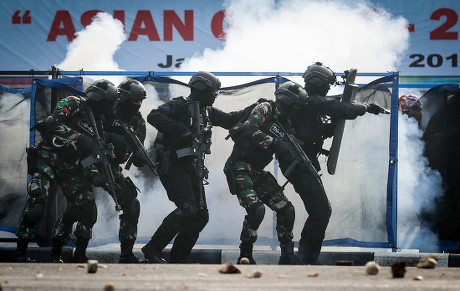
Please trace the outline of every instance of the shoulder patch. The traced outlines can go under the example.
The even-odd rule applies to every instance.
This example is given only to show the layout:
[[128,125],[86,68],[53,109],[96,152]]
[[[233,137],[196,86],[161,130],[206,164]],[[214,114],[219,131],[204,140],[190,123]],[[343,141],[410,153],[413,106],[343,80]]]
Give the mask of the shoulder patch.
[[160,105],[158,108],[163,110],[167,112],[170,112],[171,110],[171,106],[167,103]]

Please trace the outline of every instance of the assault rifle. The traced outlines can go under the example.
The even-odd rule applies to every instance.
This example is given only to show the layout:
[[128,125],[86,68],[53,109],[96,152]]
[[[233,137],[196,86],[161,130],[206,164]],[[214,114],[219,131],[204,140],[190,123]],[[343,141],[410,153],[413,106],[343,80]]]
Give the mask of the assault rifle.
[[[285,172],[283,174],[287,179],[291,173],[298,164],[301,163],[305,165],[307,169],[315,178],[318,182],[322,185],[321,179],[318,173],[314,167],[311,161],[305,153],[299,144],[293,136],[287,131],[285,129],[276,117],[273,117],[274,121],[269,130],[274,134],[283,140],[287,142],[290,146],[292,151],[295,153],[296,159],[295,161],[291,163]],[[288,182],[287,180],[282,187],[284,190],[284,188]]]
[[128,143],[133,151],[125,167],[126,170],[129,170],[132,164],[135,157],[135,151],[139,151],[142,153],[144,160],[153,173],[158,176],[155,163],[153,162],[148,153],[139,139],[134,133],[119,117],[114,111],[113,113],[116,120],[120,125],[123,131],[124,136],[128,139]]
[[116,189],[120,188],[115,182],[114,176],[112,170],[109,160],[109,158],[114,158],[115,156],[113,151],[114,149],[112,144],[110,143],[106,145],[103,140],[99,133],[92,110],[89,107],[87,110],[87,116],[89,120],[91,126],[94,131],[94,139],[97,144],[97,151],[90,156],[82,160],[81,163],[83,167],[87,167],[94,163],[99,163],[100,169],[106,180],[106,183],[104,188],[110,195],[114,199],[116,212],[121,211],[121,207],[117,200],[116,193]]
[[196,137],[192,141],[192,147],[177,150],[176,153],[179,158],[187,156],[195,156],[194,163],[197,178],[200,182],[199,197],[200,195],[199,202],[200,206],[204,207],[205,203],[205,199],[202,185],[206,185],[208,184],[207,180],[209,171],[204,164],[205,155],[210,153],[211,138],[210,137],[211,132],[209,126],[205,128],[201,122],[199,101],[192,101],[188,103],[190,111],[191,121],[191,126]]

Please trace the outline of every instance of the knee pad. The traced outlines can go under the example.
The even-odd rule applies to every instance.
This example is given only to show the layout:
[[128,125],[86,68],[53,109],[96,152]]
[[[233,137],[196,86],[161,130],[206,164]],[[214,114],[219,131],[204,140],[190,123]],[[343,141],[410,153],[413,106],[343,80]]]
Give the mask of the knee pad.
[[69,227],[70,226],[78,220],[80,216],[80,210],[78,206],[73,203],[69,203],[67,204],[62,216],[62,221],[65,227]]
[[196,205],[187,203],[186,202],[184,203],[179,204],[177,209],[179,210],[178,212],[179,216],[184,217],[184,219],[189,219],[189,218],[194,216],[197,212],[197,208]]
[[86,203],[82,206],[81,207],[81,211],[80,222],[84,225],[89,227],[91,228],[93,227],[97,220],[97,209],[96,204],[94,200],[91,200]]
[[248,215],[247,221],[250,227],[253,229],[257,230],[263,220],[265,212],[265,206],[262,202],[258,201],[258,202],[252,204],[246,209],[247,211],[247,217]]
[[130,178],[131,177],[128,177],[124,178],[124,183],[128,192],[129,192],[129,197],[131,197],[136,198],[138,194],[138,189]]
[[201,232],[207,224],[209,220],[209,214],[207,209],[202,209],[204,210],[198,210],[196,214],[192,223],[192,228],[197,232]]
[[196,213],[197,209],[195,205],[191,205],[187,203],[181,203],[183,204],[178,205],[178,207],[165,218],[164,222],[166,222],[171,225],[175,228],[180,228],[190,221]]
[[28,226],[34,226],[38,224],[42,217],[44,212],[45,208],[44,204],[34,204],[25,214],[24,212],[23,220],[24,224]]
[[284,207],[277,211],[277,216],[278,220],[282,220],[284,225],[293,225],[295,220],[295,209],[291,202],[289,200],[286,205]]
[[123,214],[120,217],[120,219],[125,219],[131,223],[137,225],[139,216],[140,214],[140,204],[139,200],[136,198],[126,202],[122,205],[123,210]]

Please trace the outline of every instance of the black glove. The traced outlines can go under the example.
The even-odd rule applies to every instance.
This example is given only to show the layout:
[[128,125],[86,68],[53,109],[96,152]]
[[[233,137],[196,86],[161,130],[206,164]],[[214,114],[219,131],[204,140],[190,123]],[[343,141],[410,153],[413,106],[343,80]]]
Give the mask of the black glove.
[[115,161],[120,164],[120,163],[124,163],[128,157],[130,152],[131,152],[130,147],[124,135],[116,134],[117,133],[113,133],[108,137],[108,141],[114,146],[114,154],[116,158]]
[[97,145],[94,140],[90,137],[84,134],[80,134],[82,135],[77,139],[76,144],[75,144],[80,157],[84,158],[89,156],[94,153],[93,152],[96,147],[97,149]]
[[191,130],[184,126],[183,126],[179,135],[179,140],[184,142],[187,141],[191,141],[194,137],[194,135]]
[[106,185],[106,181],[105,176],[100,173],[95,173],[91,175],[92,183],[94,186],[98,187],[102,187]]
[[124,135],[113,133],[112,133],[109,138],[109,142],[113,144],[114,148],[129,148],[129,145]]
[[384,112],[385,111],[383,107],[382,107],[378,104],[374,102],[375,103],[366,104],[366,111],[373,114],[377,115]]
[[133,164],[137,167],[142,167],[147,163],[145,159],[144,153],[140,151],[136,151],[133,155],[132,160],[133,158]]

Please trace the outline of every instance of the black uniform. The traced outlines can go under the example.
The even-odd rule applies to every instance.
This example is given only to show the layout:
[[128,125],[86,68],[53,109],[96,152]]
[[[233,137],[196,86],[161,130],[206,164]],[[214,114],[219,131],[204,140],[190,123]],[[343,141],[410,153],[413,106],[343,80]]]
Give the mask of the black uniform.
[[[188,156],[179,159],[175,151],[189,147],[193,136],[190,129],[190,110],[188,102],[200,99],[193,96],[193,92],[188,98],[181,97],[175,98],[151,111],[147,118],[148,123],[154,126],[159,132],[155,143],[158,153],[162,153],[162,161],[158,167],[167,170],[159,170],[159,177],[166,190],[169,199],[178,207],[166,217],[149,242],[142,250],[150,262],[161,263],[161,252],[174,237],[175,238],[170,257],[170,263],[184,263],[197,240],[200,233],[207,223],[209,218],[202,181],[198,177],[197,170],[194,165],[194,157]],[[214,125],[228,129],[242,118],[242,112],[236,112],[226,113],[216,108],[209,106],[201,106],[201,117],[204,128]]]
[[[311,161],[316,170],[320,171],[320,166],[318,161],[318,157],[321,152],[324,139],[333,135],[333,125],[324,123],[328,116],[334,118],[353,119],[366,113],[366,106],[361,104],[357,104],[350,102],[341,102],[337,100],[328,98],[309,92],[308,103],[298,112],[292,116],[292,124],[296,131],[296,137],[300,139],[302,143],[301,146]],[[306,171],[294,171],[289,179],[295,190],[300,196],[304,203],[305,208],[309,215],[304,225],[299,243],[299,255],[303,262],[307,264],[315,264],[319,255],[331,213],[331,207],[325,191],[321,181],[310,172]]]
[[[137,198],[137,188],[129,177],[125,177],[123,173],[120,164],[126,163],[132,153],[134,156],[134,165],[139,167],[143,165],[142,161],[136,161],[136,149],[132,149],[122,129],[122,124],[111,114],[106,120],[104,124],[106,133],[107,141],[112,143],[114,146],[115,159],[111,161],[112,170],[114,175],[115,181],[120,187],[116,193],[118,203],[119,203],[123,212],[120,216],[120,221],[119,238],[121,245],[121,253],[120,262],[136,262],[136,259],[132,253],[133,246],[137,237],[137,226],[140,213],[140,204]],[[146,128],[145,121],[140,112],[127,114],[122,111],[118,111],[117,114],[120,119],[137,137],[143,144],[146,134]]]

